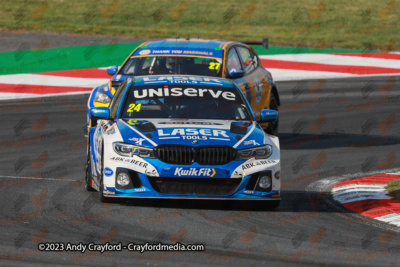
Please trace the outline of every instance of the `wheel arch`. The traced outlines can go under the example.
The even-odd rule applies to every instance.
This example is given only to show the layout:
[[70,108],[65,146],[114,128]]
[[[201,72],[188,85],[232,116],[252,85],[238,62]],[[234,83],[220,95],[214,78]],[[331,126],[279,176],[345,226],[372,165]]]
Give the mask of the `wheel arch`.
[[274,96],[277,102],[278,106],[282,105],[280,104],[280,100],[278,92],[276,85],[273,85],[271,89],[271,92]]

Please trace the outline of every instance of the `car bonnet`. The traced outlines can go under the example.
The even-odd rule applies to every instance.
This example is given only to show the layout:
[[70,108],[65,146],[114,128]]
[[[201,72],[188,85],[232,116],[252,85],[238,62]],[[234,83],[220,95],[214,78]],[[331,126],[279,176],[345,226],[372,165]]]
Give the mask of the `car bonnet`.
[[159,145],[177,145],[200,146],[229,146],[238,149],[248,148],[270,143],[267,136],[256,122],[248,121],[214,120],[186,119],[147,119],[145,120],[119,119],[117,123],[120,132],[124,142],[147,147],[155,147]]

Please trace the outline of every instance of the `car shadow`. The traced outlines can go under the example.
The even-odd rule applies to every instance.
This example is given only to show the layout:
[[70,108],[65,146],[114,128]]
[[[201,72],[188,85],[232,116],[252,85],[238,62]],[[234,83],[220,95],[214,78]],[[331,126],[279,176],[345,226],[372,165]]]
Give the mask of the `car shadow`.
[[299,212],[299,213],[304,212],[352,212],[346,209],[341,209],[339,204],[337,208],[331,206],[333,202],[331,195],[328,193],[293,191],[282,191],[280,206],[276,208],[271,207],[271,201],[265,200],[218,200],[196,199],[146,199],[142,198],[128,199],[118,199],[114,201],[122,205],[136,207],[164,208],[169,209],[182,209],[213,210],[246,211],[260,211]]

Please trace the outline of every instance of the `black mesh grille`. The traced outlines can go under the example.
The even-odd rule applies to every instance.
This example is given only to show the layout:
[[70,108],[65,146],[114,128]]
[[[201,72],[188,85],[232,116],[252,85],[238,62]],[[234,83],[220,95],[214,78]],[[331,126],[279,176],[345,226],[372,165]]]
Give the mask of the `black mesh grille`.
[[156,153],[157,157],[162,161],[171,164],[179,164],[188,165],[196,162],[202,165],[221,165],[226,164],[233,160],[236,155],[236,150],[230,147],[221,146],[203,147],[199,147],[197,148],[189,146],[176,146],[163,145],[156,148]]
[[198,149],[197,157],[197,162],[202,165],[222,165],[230,162],[234,157],[236,153],[237,152],[233,149],[229,147],[202,147]]
[[242,179],[240,178],[184,178],[162,177],[147,177],[152,187],[158,192],[164,194],[175,194],[198,195],[228,195],[234,193],[240,184]]
[[162,161],[167,163],[174,164],[182,164],[186,165],[191,164],[194,162],[194,158],[195,152],[194,148],[193,148],[189,146],[161,146],[156,149],[156,150],[158,158]]

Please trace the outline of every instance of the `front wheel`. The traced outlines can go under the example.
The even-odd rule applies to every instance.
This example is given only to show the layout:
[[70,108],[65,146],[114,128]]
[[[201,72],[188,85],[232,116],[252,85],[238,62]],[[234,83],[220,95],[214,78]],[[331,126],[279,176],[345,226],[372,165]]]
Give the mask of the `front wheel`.
[[90,142],[89,145],[87,156],[86,174],[85,175],[85,189],[88,191],[95,191],[95,190],[92,186],[92,180],[93,182],[91,175],[91,169],[90,152]]
[[[268,127],[265,128],[265,132],[272,135],[276,135],[278,134],[279,122],[279,115],[277,119],[277,120],[273,122],[268,123]],[[278,111],[279,106],[274,94],[271,94],[269,109],[272,110]]]
[[280,200],[270,200],[272,201],[267,201],[268,207],[267,205],[267,209],[277,209],[280,205]]
[[101,155],[101,171],[99,185],[99,191],[98,189],[99,194],[99,198],[102,203],[111,203],[112,201],[109,197],[105,197],[103,193],[104,187],[103,179],[104,177],[104,162],[103,158],[104,151],[104,147],[103,147]]

